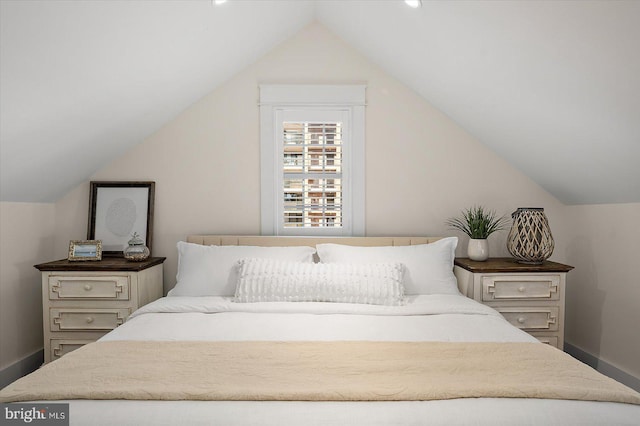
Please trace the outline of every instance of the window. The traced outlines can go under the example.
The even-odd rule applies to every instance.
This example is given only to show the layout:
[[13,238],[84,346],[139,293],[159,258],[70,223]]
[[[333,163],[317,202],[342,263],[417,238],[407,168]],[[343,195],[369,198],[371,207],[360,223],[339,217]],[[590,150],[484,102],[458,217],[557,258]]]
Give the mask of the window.
[[364,86],[300,86],[264,85],[260,88],[261,134],[261,185],[262,233],[268,235],[364,235]]
[[282,152],[284,160],[283,165],[284,221],[281,225],[285,228],[306,228],[327,227],[340,228],[342,224],[342,163],[342,133],[343,121],[333,120],[328,122],[284,121],[275,125],[282,126],[283,141]]

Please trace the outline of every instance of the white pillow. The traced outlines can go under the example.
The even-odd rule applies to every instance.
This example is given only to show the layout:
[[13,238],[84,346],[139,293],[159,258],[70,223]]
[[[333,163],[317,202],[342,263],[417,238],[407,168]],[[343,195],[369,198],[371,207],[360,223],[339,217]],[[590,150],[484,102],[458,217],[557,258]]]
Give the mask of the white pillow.
[[324,263],[358,263],[399,262],[405,265],[403,285],[406,294],[459,294],[456,278],[453,273],[453,265],[457,243],[457,237],[442,238],[436,242],[429,244],[406,246],[361,247],[333,244],[318,244],[316,247],[320,261]]
[[174,288],[168,292],[168,296],[234,296],[237,280],[237,264],[240,259],[248,257],[278,259],[299,262],[313,262],[314,248],[305,246],[289,247],[226,246],[210,246],[188,243],[180,241],[177,245],[178,251],[178,261],[177,282]]
[[404,301],[404,293],[402,285],[403,265],[399,263],[354,264],[319,264],[281,261],[268,259],[244,259],[239,262],[239,277],[235,295],[235,302],[333,302],[384,305],[401,305]]

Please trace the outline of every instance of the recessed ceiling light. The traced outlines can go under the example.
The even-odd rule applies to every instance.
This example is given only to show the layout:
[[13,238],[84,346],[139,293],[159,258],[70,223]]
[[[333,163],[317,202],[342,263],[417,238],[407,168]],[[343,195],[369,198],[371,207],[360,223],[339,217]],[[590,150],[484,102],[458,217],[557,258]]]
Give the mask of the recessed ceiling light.
[[421,7],[422,3],[421,0],[405,0],[405,3],[409,6],[413,8],[417,8]]
[[216,5],[220,5],[227,2],[227,0],[213,0],[214,4]]

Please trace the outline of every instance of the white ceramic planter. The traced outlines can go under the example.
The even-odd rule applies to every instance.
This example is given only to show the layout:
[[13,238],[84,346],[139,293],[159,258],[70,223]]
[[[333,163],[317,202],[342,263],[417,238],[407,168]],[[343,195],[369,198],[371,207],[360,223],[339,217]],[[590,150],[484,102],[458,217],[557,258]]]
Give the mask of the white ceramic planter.
[[489,248],[487,239],[470,239],[468,244],[468,248],[467,252],[468,256],[471,260],[478,261],[484,261],[488,259],[489,255]]

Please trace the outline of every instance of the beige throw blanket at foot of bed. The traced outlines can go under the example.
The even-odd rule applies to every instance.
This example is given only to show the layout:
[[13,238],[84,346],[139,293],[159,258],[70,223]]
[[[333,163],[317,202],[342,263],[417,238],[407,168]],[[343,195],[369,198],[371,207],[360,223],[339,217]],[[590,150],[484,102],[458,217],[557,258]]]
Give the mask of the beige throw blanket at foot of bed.
[[0,401],[92,399],[171,400],[289,400],[312,401],[372,401],[427,400],[479,397],[538,398],[608,401],[640,404],[640,394],[604,376],[560,351],[542,344],[528,343],[361,342],[92,342],[10,385],[0,392]]

